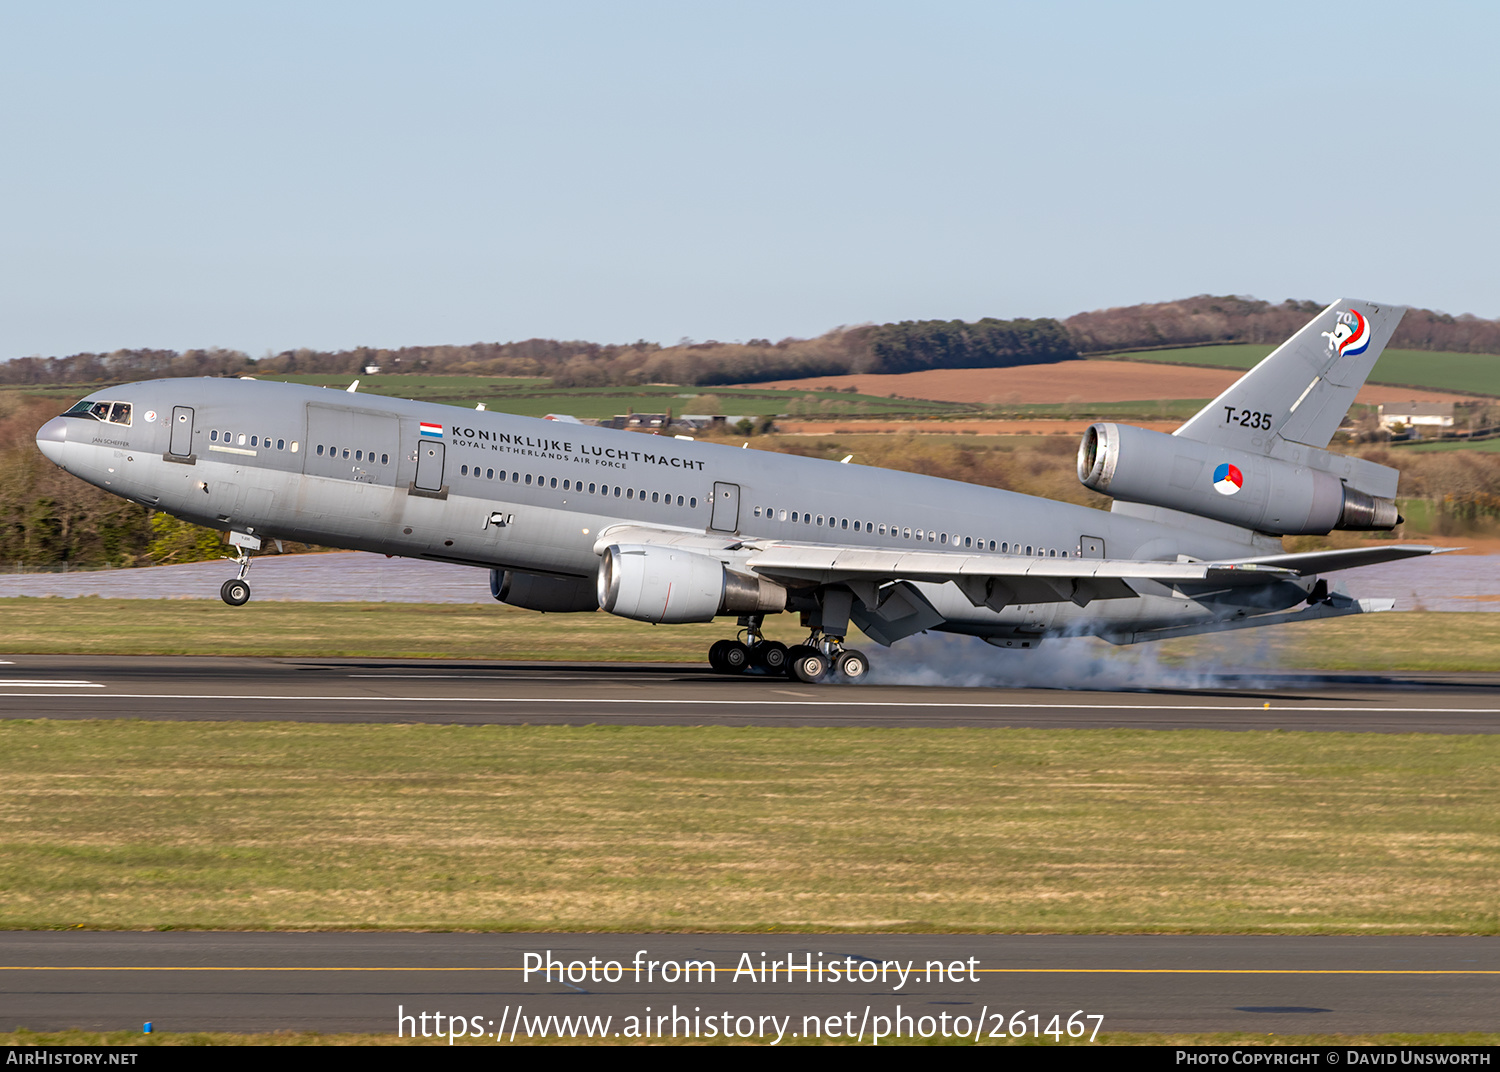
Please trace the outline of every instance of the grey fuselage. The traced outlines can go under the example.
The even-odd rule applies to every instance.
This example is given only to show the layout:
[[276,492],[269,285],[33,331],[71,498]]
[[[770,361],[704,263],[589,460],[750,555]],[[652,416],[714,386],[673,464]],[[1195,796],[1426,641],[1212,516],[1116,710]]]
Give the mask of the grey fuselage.
[[[72,474],[113,493],[192,522],[253,535],[557,577],[592,578],[600,567],[596,542],[611,526],[628,525],[766,540],[883,548],[980,553],[1152,560],[1233,558],[1279,551],[1280,544],[1212,521],[1185,525],[1079,506],[940,478],[700,442],[280,382],[200,378],[155,380],[101,390],[88,398],[130,404],[129,425],[75,416],[56,417],[37,438],[48,457]],[[953,631],[985,636],[1112,632],[1182,625],[1291,607],[1307,587],[1285,584],[1263,591],[1191,595],[1145,581],[1140,598],[1009,606],[998,612],[970,603],[951,583],[920,586]]]

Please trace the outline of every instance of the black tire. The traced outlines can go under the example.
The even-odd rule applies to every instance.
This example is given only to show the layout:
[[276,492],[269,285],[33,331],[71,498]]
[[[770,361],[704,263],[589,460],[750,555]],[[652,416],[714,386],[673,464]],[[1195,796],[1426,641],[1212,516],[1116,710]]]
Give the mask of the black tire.
[[828,659],[815,649],[804,647],[799,649],[796,658],[791,662],[793,676],[798,680],[810,684],[818,684],[828,677],[829,667]]
[[251,592],[250,587],[246,581],[237,578],[226,581],[221,587],[221,599],[230,606],[240,606],[246,603],[250,598]]
[[838,673],[849,683],[854,684],[862,682],[868,674],[870,666],[868,658],[861,652],[851,649],[843,652],[838,658],[835,665]]
[[748,670],[752,661],[751,651],[749,647],[738,641],[726,641],[726,647],[722,650],[721,660],[725,668],[724,672],[731,674],[741,674]]
[[718,673],[729,673],[723,662],[723,650],[732,641],[720,640],[710,646],[708,657],[712,669]]
[[778,641],[763,642],[752,649],[754,665],[771,675],[781,676],[786,675],[789,657],[787,646]]

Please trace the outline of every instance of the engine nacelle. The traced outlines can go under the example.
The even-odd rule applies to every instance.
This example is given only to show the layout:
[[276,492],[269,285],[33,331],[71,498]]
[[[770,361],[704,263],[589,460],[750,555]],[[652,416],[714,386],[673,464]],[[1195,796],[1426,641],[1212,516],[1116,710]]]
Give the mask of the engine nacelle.
[[588,577],[574,578],[560,578],[519,571],[491,569],[490,574],[491,595],[498,601],[521,608],[545,612],[571,612],[594,611],[598,609],[594,580]]
[[786,607],[787,592],[783,587],[765,579],[731,570],[716,558],[696,552],[652,545],[613,545],[604,550],[597,578],[597,604],[611,614],[654,623],[681,623],[706,622],[721,614],[758,614],[779,612]]
[[1394,501],[1374,496],[1346,485],[1339,477],[1316,468],[1125,425],[1098,422],[1085,431],[1078,455],[1078,477],[1085,486],[1118,499],[1177,510],[1276,535],[1324,534],[1334,529],[1372,530],[1393,528],[1400,521]]

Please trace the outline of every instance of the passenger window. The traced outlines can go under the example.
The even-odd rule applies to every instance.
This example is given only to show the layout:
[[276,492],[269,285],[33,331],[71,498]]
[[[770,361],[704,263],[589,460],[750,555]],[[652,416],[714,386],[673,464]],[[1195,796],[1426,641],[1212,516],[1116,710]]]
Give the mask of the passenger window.
[[659,500],[659,493],[653,491],[652,496],[652,502],[656,504]]
[[[355,460],[358,461],[363,460],[363,454],[362,450],[356,450],[355,455]],[[463,467],[465,474],[467,473],[467,466]],[[254,437],[252,437],[252,445],[254,445]]]
[[692,508],[696,508],[698,504],[696,496],[689,499],[689,506]]
[[525,485],[530,486],[532,482],[532,474],[527,474],[525,478]]
[[495,475],[495,470],[491,469],[486,469],[486,479],[493,480]]
[[622,487],[616,485],[613,490],[613,495],[617,498],[621,496]]
[[286,441],[283,439],[279,438],[276,443],[276,450],[284,450]]
[[964,547],[968,548],[972,546],[972,539],[969,537],[964,537]]
[[784,522],[788,520],[788,512],[784,509],[780,511],[779,520]]
[[596,483],[589,483],[588,490],[591,494],[596,492]]
[[947,545],[948,540],[948,535],[945,533],[941,535],[940,543]]
[[1048,553],[1048,557],[1057,557],[1057,553],[1055,549],[1049,549]]
[[558,479],[554,477],[550,479],[550,487],[554,489],[558,488]]
[[824,515],[817,515],[816,522],[818,526],[822,526],[824,522]]
[[299,451],[300,445],[298,441],[293,441],[290,446],[291,452],[295,453]]
[[350,448],[343,448],[342,455],[343,459],[348,460],[350,457]]
[[761,508],[757,505],[753,510],[753,516],[758,519],[761,515]]
[[627,489],[627,496],[626,494],[627,499],[633,499],[634,495],[634,489]]
[[461,475],[467,476],[469,468],[466,464],[461,466]]
[[218,438],[218,430],[211,430],[210,435],[210,442],[217,442]]
[[323,456],[324,452],[324,447],[321,443],[317,447],[316,452],[318,456]]
[[383,453],[381,456],[381,464],[385,465],[389,463],[389,458],[388,454]]
[[243,447],[246,443],[247,437],[245,433],[240,433],[238,437],[238,444]]
[[677,498],[677,505],[680,506],[682,505],[682,497],[680,494]]
[[250,447],[258,446],[258,437],[253,435],[250,438]]
[[841,520],[841,527],[844,531],[849,529],[849,518],[845,518]]

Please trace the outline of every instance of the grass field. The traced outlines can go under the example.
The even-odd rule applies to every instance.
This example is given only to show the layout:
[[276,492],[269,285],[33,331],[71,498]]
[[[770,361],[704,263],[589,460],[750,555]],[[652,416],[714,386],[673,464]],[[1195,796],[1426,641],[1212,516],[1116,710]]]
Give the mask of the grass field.
[[[673,414],[715,412],[755,416],[795,413],[811,416],[886,416],[904,414],[932,417],[966,408],[951,403],[878,397],[812,389],[793,392],[724,387],[689,387],[666,385],[584,388],[552,388],[549,380],[474,376],[427,376],[411,374],[378,375],[361,378],[360,392],[472,407],[482,401],[490,409],[536,418],[556,411],[585,419],[607,418],[627,411],[662,412],[671,407]],[[353,377],[283,375],[259,378],[344,388]]]
[[[725,623],[654,627],[602,614],[543,615],[497,604],[320,603],[257,601],[232,609],[215,600],[127,600],[8,597],[0,600],[0,652],[44,654],[124,654],[458,658],[473,659],[704,662],[707,646],[730,631]],[[1259,632],[1183,639],[1119,649],[1094,640],[1051,642],[1083,645],[1107,659],[1160,661],[1165,664],[1244,666],[1253,652],[1261,665],[1334,670],[1495,670],[1500,649],[1500,614],[1397,612],[1275,627]],[[975,668],[1015,664],[1028,654],[999,652],[974,642]],[[766,634],[787,643],[805,636],[792,615],[769,617]],[[878,648],[865,643],[879,663]]]
[[0,928],[417,929],[710,931],[1500,933],[1500,832],[1492,815],[1500,737],[1380,734],[671,727],[534,727],[19,721],[0,722]]
[[1409,452],[1425,453],[1455,451],[1500,452],[1500,439],[1489,439],[1475,442],[1459,441],[1403,444],[1393,444],[1394,448],[1402,453]]
[[[1500,395],[1500,356],[1494,355],[1386,349],[1380,357],[1370,378],[1371,383],[1396,384],[1486,395]],[[1144,351],[1109,356],[1108,360],[1132,360],[1159,363],[1215,366],[1247,370],[1275,350],[1275,346],[1252,344],[1227,345]]]

